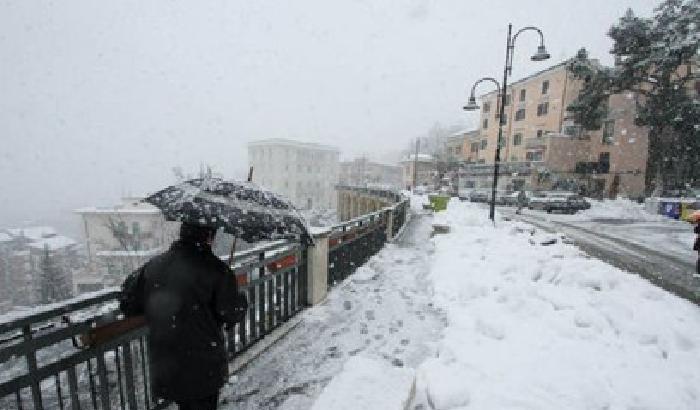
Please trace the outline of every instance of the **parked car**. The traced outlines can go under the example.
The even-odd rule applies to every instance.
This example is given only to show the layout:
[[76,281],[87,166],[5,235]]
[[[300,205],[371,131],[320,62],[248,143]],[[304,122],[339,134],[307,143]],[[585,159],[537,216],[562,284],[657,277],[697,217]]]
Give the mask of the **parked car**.
[[[515,191],[505,196],[504,199],[505,205],[512,206],[518,206],[519,204],[519,196],[521,191]],[[527,206],[532,195],[532,193],[528,191],[525,191],[525,196],[526,196],[524,205]]]
[[570,192],[538,192],[533,194],[529,201],[528,206],[529,209],[538,209],[543,210],[549,213],[556,211],[566,213],[574,213],[581,210],[590,208],[590,203],[578,195]]
[[[508,202],[508,198],[512,193],[512,191],[509,191],[497,190],[496,193],[495,201],[496,205],[509,205]],[[489,194],[489,198],[490,200],[490,196]]]
[[469,200],[472,202],[488,202],[490,198],[490,194],[487,191],[483,190],[472,190],[469,195]]
[[471,191],[474,189],[472,188],[468,188],[460,187],[458,190],[458,196],[461,201],[464,201],[469,200]]

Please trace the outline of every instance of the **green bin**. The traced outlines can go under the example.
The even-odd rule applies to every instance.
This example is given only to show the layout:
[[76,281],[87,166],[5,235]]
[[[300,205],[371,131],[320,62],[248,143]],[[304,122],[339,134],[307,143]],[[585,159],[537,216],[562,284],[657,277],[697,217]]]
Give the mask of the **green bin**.
[[441,195],[429,195],[429,199],[431,206],[434,211],[441,211],[445,210],[450,199],[450,197],[449,196]]

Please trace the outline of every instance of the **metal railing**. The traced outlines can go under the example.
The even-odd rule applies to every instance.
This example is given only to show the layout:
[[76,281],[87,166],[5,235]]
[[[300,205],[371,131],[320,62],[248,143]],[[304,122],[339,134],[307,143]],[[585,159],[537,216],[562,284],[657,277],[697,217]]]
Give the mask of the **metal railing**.
[[[118,288],[110,288],[19,314],[0,316],[0,409],[35,409],[108,410],[116,408],[123,410],[155,410],[165,408],[169,404],[151,397],[148,356],[148,327],[140,326],[98,345],[82,346],[82,337],[96,326],[113,321],[119,317],[117,302],[120,292]],[[299,243],[279,241],[237,253],[234,268],[240,291],[246,294],[249,304],[245,319],[240,324],[225,330],[226,347],[230,359],[247,349],[306,307],[307,300],[308,248]],[[387,240],[387,223],[392,220],[391,237],[395,236],[406,222],[409,205],[407,198],[392,206],[332,227],[329,237],[328,286],[342,281],[381,249]]]
[[392,217],[391,232],[391,237],[395,237],[404,225],[407,219],[407,213],[409,209],[409,199],[403,199],[391,207],[372,213],[361,216],[333,227],[329,239],[329,250],[328,285],[332,286],[346,279],[355,269],[363,264],[381,249],[387,241],[387,226],[389,217]]
[[389,200],[396,203],[400,202],[402,199],[402,195],[395,190],[389,189],[376,188],[366,187],[361,187],[345,185],[336,185],[336,190],[350,191],[355,192],[361,193],[367,195]]
[[[113,288],[92,293],[58,304],[51,305],[20,315],[0,317],[0,409],[37,409],[106,410],[115,408],[134,410],[140,409],[153,410],[164,408],[168,404],[150,397],[148,359],[147,326],[138,327],[99,345],[85,348],[80,346],[80,338],[97,325],[115,319],[119,289]],[[293,316],[305,307],[306,281],[306,254],[301,244],[277,242],[237,254],[238,263],[233,267],[239,281],[239,289],[248,296],[249,307],[244,321],[226,331],[227,350],[230,358],[245,350]]]
[[344,280],[358,267],[365,263],[368,259],[382,248],[387,238],[386,233],[387,211],[380,211],[362,216],[333,227],[329,240],[328,271],[328,285],[332,286]]

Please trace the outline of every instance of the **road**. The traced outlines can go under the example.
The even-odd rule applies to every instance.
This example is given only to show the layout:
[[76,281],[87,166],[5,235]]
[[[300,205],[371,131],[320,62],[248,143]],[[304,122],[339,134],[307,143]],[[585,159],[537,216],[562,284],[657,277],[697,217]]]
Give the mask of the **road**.
[[573,218],[567,215],[550,215],[540,211],[524,210],[522,215],[516,215],[513,208],[498,208],[501,215],[523,221],[547,231],[564,235],[589,254],[627,271],[638,274],[659,286],[695,303],[700,304],[700,278],[696,274],[695,258],[698,256],[692,250],[692,243],[688,239],[692,231],[689,225],[670,223],[653,223],[620,218],[605,218],[589,219]]
[[302,313],[302,321],[284,337],[237,374],[223,390],[221,409],[309,409],[329,380],[342,369],[342,364],[348,357],[360,354],[383,360],[395,366],[417,367],[426,358],[435,354],[435,342],[440,339],[445,323],[444,315],[432,306],[432,293],[426,275],[429,270],[429,259],[432,245],[429,239],[432,227],[428,216],[413,217],[398,243],[388,245],[347,280],[333,288],[325,302]]

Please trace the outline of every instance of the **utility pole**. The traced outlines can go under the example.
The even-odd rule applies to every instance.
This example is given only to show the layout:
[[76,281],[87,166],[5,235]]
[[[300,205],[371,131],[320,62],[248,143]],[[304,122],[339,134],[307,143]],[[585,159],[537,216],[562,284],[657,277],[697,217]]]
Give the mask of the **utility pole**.
[[416,141],[416,150],[414,155],[413,172],[413,190],[414,192],[416,187],[417,181],[417,169],[418,157],[420,149],[420,139],[419,137]]

